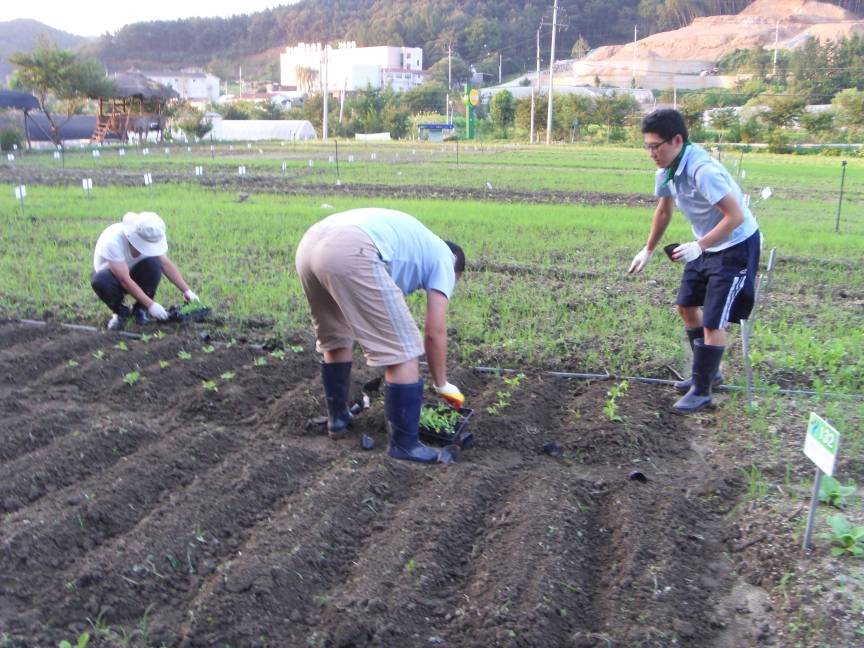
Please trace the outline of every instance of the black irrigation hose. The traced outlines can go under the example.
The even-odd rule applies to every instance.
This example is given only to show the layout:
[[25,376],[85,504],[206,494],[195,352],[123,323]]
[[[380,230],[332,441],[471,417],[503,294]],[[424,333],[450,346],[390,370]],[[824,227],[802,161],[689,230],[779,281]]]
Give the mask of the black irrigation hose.
[[[554,371],[545,371],[540,374],[558,378],[597,380],[626,380],[657,385],[674,385],[676,381],[665,379],[609,374],[581,373]],[[849,394],[833,392],[818,392],[809,390],[777,389],[762,387],[753,387],[754,392],[777,394],[787,396],[807,396],[857,400],[861,400],[864,396],[857,394]],[[519,369],[477,366],[471,368],[474,372],[483,373],[521,373]],[[60,327],[70,330],[95,333],[101,330],[92,326],[61,323]],[[747,391],[747,387],[732,385],[721,385],[715,389],[722,391]],[[45,326],[49,323],[43,321],[23,319],[18,321],[23,324],[41,326]],[[119,331],[118,335],[132,339],[140,339],[141,334]]]

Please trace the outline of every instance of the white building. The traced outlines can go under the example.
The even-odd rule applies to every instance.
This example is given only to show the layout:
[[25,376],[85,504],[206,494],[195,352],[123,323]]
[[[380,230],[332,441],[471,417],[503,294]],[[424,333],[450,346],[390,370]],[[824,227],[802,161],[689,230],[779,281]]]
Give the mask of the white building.
[[357,47],[355,42],[339,42],[336,47],[324,46],[320,43],[301,43],[287,47],[280,57],[282,86],[290,86],[306,92],[318,92],[326,79],[326,87],[330,93],[361,90],[368,86],[379,88],[390,86],[396,91],[407,90],[423,83],[425,75],[422,62],[422,48],[381,46],[369,47]]
[[172,88],[179,93],[182,98],[195,102],[217,101],[219,97],[221,80],[214,75],[198,70],[168,71],[143,71],[142,74],[151,79]]

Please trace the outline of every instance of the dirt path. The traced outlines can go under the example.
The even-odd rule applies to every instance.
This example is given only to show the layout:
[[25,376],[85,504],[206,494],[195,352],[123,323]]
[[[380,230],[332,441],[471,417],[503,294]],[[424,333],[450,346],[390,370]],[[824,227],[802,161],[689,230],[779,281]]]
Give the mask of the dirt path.
[[[153,178],[161,183],[196,183],[205,188],[250,193],[278,193],[282,195],[339,195],[378,198],[459,200],[508,202],[532,204],[578,204],[599,205],[603,204],[650,207],[657,201],[651,195],[595,192],[572,192],[545,190],[534,191],[497,189],[490,191],[480,189],[415,185],[313,184],[309,183],[295,184],[290,177],[264,173],[244,176],[242,180],[235,174],[215,172],[203,178],[196,178],[190,174],[172,173],[160,173]],[[92,178],[95,186],[142,186],[142,172],[90,169],[68,169],[14,168],[0,164],[0,182],[35,185],[80,187],[82,175]]]
[[[698,420],[668,415],[665,403],[673,395],[636,384],[619,401],[620,422],[612,422],[602,411],[610,384],[527,378],[514,387],[496,376],[455,372],[476,411],[470,425],[478,443],[451,466],[421,466],[387,459],[382,396],[376,392],[349,439],[336,443],[307,421],[324,412],[315,354],[286,352],[283,360],[254,348],[221,345],[207,353],[200,338],[180,332],[116,348],[120,337],[0,323],[0,510],[0,635],[9,647],[53,646],[97,625],[103,631],[98,646],[121,645],[124,631],[133,646],[724,646],[749,635],[724,600],[737,582],[724,555],[733,535],[724,519],[742,486],[730,466],[704,460],[691,441],[707,437]],[[361,365],[352,378],[357,389],[376,374]],[[375,450],[361,450],[358,434],[374,437]],[[549,441],[560,445],[561,458],[543,452]],[[133,370],[142,377],[131,387],[122,381]],[[627,478],[638,469],[648,481]],[[219,391],[203,388],[212,379]]]

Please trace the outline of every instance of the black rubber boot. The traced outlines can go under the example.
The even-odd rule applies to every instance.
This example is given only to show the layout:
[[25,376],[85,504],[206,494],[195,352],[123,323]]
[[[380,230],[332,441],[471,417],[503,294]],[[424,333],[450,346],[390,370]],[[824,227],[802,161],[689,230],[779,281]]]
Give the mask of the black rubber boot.
[[693,385],[689,391],[673,405],[674,409],[681,413],[689,413],[697,411],[712,403],[712,380],[716,373],[726,347],[705,344],[703,338],[694,340],[692,373]]
[[340,438],[345,435],[353,417],[349,410],[351,362],[331,363],[320,362],[321,376],[327,404],[328,414],[327,429],[331,438]]
[[[701,326],[697,328],[684,328],[688,338],[691,350],[692,352],[695,339],[703,338],[704,334],[704,330]],[[674,383],[674,388],[680,393],[684,394],[688,392],[692,385],[692,376]],[[712,387],[719,387],[724,379],[718,365],[718,369],[712,382]]]
[[423,380],[413,384],[397,384],[385,383],[385,415],[389,438],[388,455],[397,459],[429,463],[439,462],[439,451],[422,444],[419,440],[419,431],[420,411],[422,406]]

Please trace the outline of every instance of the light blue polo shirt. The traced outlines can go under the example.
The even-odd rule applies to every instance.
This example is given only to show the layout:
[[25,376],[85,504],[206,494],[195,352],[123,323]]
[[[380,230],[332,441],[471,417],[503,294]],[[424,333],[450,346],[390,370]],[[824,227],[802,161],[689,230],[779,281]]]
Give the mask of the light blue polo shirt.
[[358,227],[371,238],[387,268],[389,275],[404,294],[408,295],[420,289],[429,290],[434,289],[444,294],[449,300],[455,287],[454,256],[447,244],[416,219],[408,214],[394,210],[379,208],[360,208],[331,215],[322,222],[334,226],[350,225]]
[[742,242],[758,231],[758,224],[743,199],[742,191],[722,164],[714,159],[701,147],[692,143],[686,149],[672,180],[665,182],[667,169],[658,169],[655,179],[655,196],[660,197],[674,197],[677,206],[691,224],[692,231],[697,240],[709,233],[723,217],[722,211],[715,206],[719,201],[731,192],[737,201],[745,218],[726,240],[706,250],[708,252],[717,252]]

